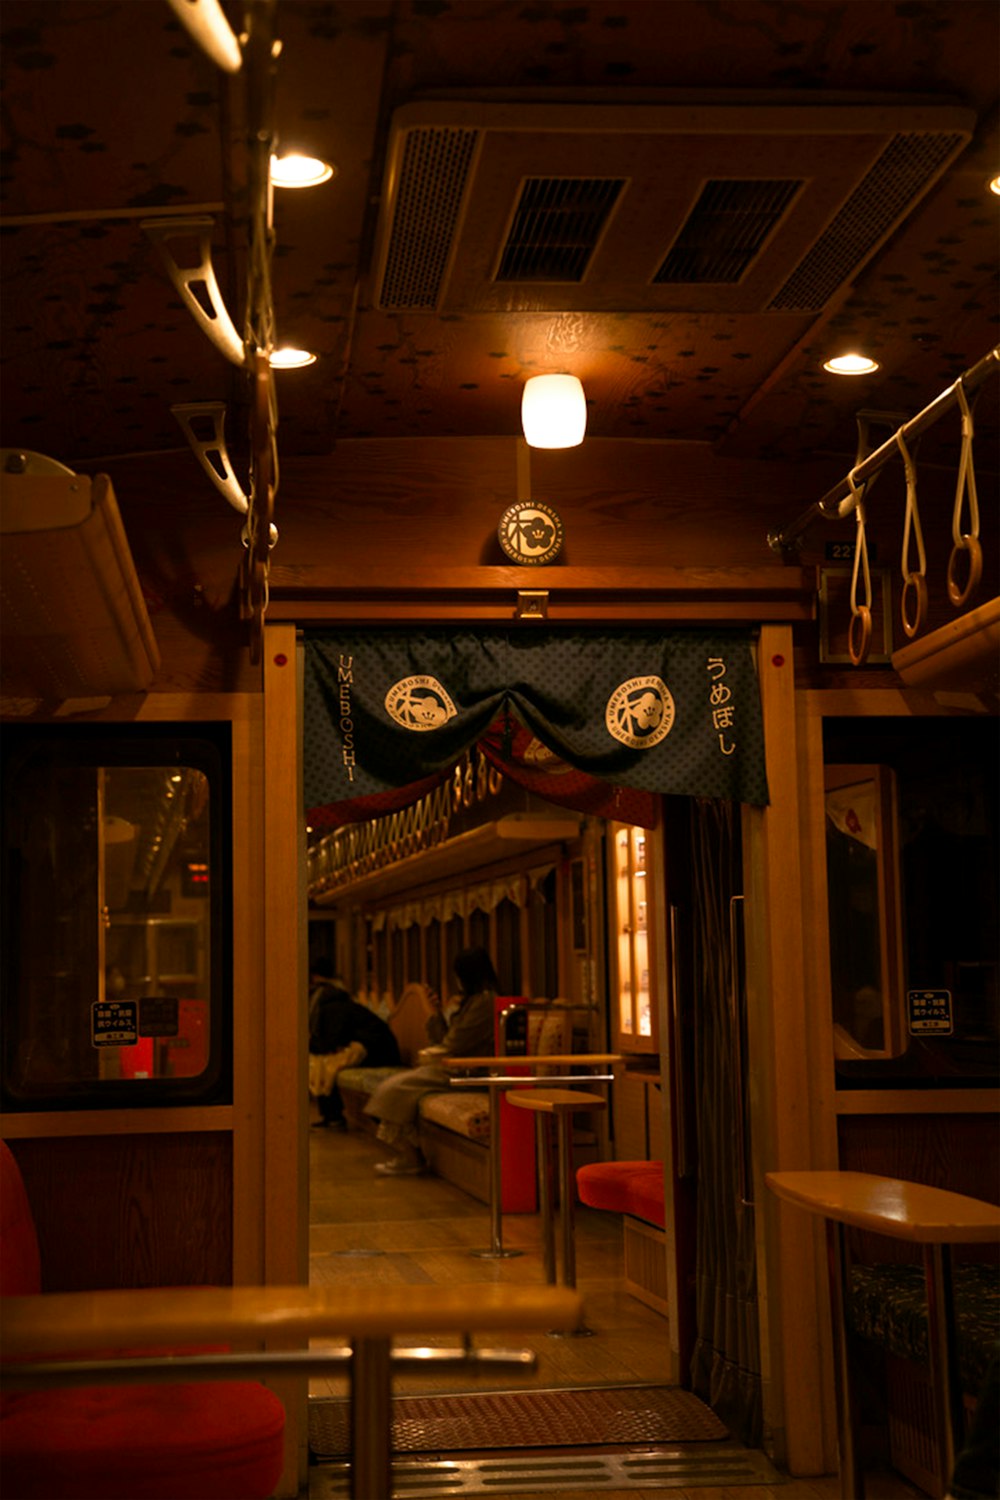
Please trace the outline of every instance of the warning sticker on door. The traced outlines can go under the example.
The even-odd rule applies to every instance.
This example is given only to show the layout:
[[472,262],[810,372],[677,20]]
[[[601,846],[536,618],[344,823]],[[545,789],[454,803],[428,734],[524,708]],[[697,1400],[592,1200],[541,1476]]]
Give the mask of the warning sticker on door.
[[92,1006],[92,1043],[95,1047],[110,1046],[135,1045],[138,1041],[138,1002],[133,1000],[95,1002]]

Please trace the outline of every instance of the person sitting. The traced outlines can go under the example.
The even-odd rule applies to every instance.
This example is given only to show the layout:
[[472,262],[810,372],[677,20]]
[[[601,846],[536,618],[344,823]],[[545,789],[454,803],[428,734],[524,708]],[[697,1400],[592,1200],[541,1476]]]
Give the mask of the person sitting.
[[420,1065],[382,1082],[374,1092],[364,1111],[378,1119],[377,1138],[394,1153],[389,1160],[375,1164],[375,1172],[388,1176],[421,1174],[427,1166],[419,1147],[417,1119],[420,1098],[449,1087],[450,1075],[436,1060],[443,1056],[492,1056],[494,1051],[494,1013],[498,981],[490,956],[483,948],[468,948],[459,953],[454,962],[454,973],[461,995],[460,1003],[447,1023],[442,1015],[440,997],[432,997],[436,1012],[428,1019],[427,1030],[431,1045],[418,1055]]
[[[334,975],[330,960],[320,957],[312,964],[310,977],[315,987],[310,997],[309,1052],[315,1055],[328,1055],[340,1052],[354,1041],[364,1048],[364,1055],[355,1066],[400,1066],[401,1058],[397,1040],[389,1025],[367,1007],[355,1001]],[[328,1094],[316,1095],[320,1119],[313,1124],[321,1128],[333,1125],[346,1130],[342,1099],[335,1078]]]

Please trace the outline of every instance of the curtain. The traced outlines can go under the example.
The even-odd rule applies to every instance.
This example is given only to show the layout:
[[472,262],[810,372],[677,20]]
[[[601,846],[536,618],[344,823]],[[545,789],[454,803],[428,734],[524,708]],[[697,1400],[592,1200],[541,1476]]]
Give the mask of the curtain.
[[[730,803],[692,802],[693,959],[696,995],[694,1059],[698,1141],[698,1189],[696,1279],[696,1337],[691,1366],[692,1388],[747,1446],[759,1446],[763,1429],[757,1297],[754,1210],[741,1202],[740,1157],[750,1158],[739,1116],[746,1093],[745,1078],[741,1079],[743,1007],[740,944],[734,949],[733,899],[742,891],[739,810]],[[736,923],[742,923],[742,909],[735,907]]]
[[[436,784],[463,753],[478,742],[501,770],[516,764],[522,781],[529,772],[548,783],[550,801],[573,774],[616,790],[728,798],[760,805],[767,802],[760,704],[748,630],[623,631],[368,631],[355,636],[347,627],[339,632],[312,632],[305,641],[304,802],[311,815],[350,799],[387,798],[416,781],[425,789]],[[628,815],[614,803],[603,815],[622,818]]]

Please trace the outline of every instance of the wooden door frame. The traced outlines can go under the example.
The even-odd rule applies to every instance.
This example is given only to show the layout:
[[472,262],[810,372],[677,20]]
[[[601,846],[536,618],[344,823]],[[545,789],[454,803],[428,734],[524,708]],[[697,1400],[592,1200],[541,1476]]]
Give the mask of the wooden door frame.
[[795,1476],[836,1472],[837,1453],[826,1264],[820,1238],[808,1217],[779,1205],[763,1183],[766,1171],[828,1167],[821,1101],[817,1095],[812,1043],[815,1033],[804,922],[803,783],[805,771],[797,736],[792,633],[789,626],[763,626],[758,645],[758,667],[770,801],[766,807],[743,809],[743,830],[749,1072],[765,1441],[766,1449]]
[[[264,1117],[262,1201],[263,1281],[274,1286],[308,1284],[309,1223],[308,1206],[307,998],[308,954],[304,819],[302,813],[302,653],[293,624],[266,625],[263,640],[263,772],[261,790],[263,837],[263,876],[260,907],[264,996],[263,1053],[260,1070]],[[275,1495],[281,1500],[297,1496],[308,1480],[307,1385],[306,1377],[283,1377],[271,1383],[286,1407],[285,1467]]]
[[[835,1471],[836,1455],[832,1392],[826,1379],[829,1330],[824,1276],[811,1226],[803,1215],[785,1214],[769,1200],[762,1181],[765,1171],[814,1166],[814,1121],[806,1058],[807,1001],[799,893],[801,867],[791,618],[801,618],[800,605],[785,601],[778,624],[760,622],[760,598],[736,599],[724,613],[724,623],[759,626],[758,667],[771,802],[767,808],[744,808],[744,854],[747,901],[748,1026],[753,1071],[759,1081],[751,1096],[755,1175],[766,1447],[796,1475]],[[428,625],[442,620],[441,604],[430,595],[396,607],[389,599],[356,614],[347,598],[312,609],[306,601],[271,611],[284,619],[266,626],[264,636],[264,786],[265,1164],[264,1171],[266,1280],[305,1281],[308,1263],[305,1049],[306,910],[304,828],[301,815],[302,739],[301,652],[291,614],[303,625],[389,626],[404,619]],[[604,592],[606,613],[594,610],[590,623],[676,627],[694,624],[693,615],[665,596],[639,621],[616,590]],[[495,601],[483,612],[463,610],[464,623],[473,628],[512,618],[510,605]],[[305,1462],[304,1385],[301,1381],[291,1443]],[[708,604],[697,624],[722,623]],[[575,624],[576,614],[546,623]]]

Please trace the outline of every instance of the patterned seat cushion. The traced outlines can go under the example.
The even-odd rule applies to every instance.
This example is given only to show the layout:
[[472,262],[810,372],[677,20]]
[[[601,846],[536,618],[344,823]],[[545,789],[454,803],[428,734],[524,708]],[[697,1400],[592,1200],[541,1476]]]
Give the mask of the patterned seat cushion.
[[429,1094],[420,1100],[420,1115],[422,1119],[431,1121],[471,1140],[479,1142],[488,1140],[490,1135],[489,1094],[462,1090]]
[[341,1070],[337,1077],[337,1083],[342,1092],[345,1089],[355,1093],[371,1095],[382,1081],[402,1071],[398,1066],[388,1066],[384,1067],[352,1067]]
[[[923,1363],[929,1359],[927,1304],[923,1266],[907,1264],[884,1264],[851,1267],[851,1318],[858,1335],[877,1341],[897,1357]],[[1000,1331],[1000,1267],[991,1264],[969,1263],[954,1266],[954,1286],[959,1365],[963,1389],[974,1394],[980,1389]]]

